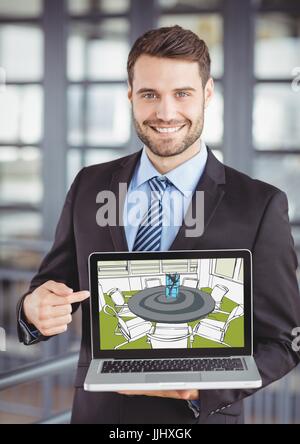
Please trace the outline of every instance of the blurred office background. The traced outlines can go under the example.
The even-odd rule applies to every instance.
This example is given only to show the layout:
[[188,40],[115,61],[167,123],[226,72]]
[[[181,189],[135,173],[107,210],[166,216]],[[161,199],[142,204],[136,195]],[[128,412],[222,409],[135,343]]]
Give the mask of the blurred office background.
[[[300,2],[296,0],[24,0],[0,0],[0,131],[0,326],[5,328],[7,336],[7,351],[0,354],[0,423],[31,422],[68,422],[76,357],[80,336],[80,312],[76,313],[68,332],[42,344],[26,347],[17,342],[15,306],[52,242],[54,230],[67,190],[80,167],[109,160],[134,152],[141,146],[131,126],[130,111],[126,95],[126,58],[133,41],[148,28],[176,24],[191,29],[208,43],[212,60],[212,72],[216,86],[216,95],[207,112],[204,135],[205,141],[225,163],[279,187],[288,194],[293,233],[298,255],[300,250],[300,83],[296,77],[300,72]],[[259,392],[246,402],[246,420],[250,423],[300,423],[300,370],[296,369],[284,379]],[[33,365],[30,372],[19,371],[26,365]]]

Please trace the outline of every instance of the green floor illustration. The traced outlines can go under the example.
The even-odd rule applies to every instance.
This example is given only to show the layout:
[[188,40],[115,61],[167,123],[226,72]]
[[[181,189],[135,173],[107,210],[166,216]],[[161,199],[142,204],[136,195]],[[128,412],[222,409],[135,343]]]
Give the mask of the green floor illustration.
[[[208,314],[203,318],[183,323],[165,323],[152,321],[149,319],[144,319],[131,313],[128,307],[131,298],[138,294],[139,290],[135,291],[122,291],[122,295],[125,303],[121,306],[114,305],[110,296],[106,293],[103,294],[105,301],[104,309],[99,313],[100,319],[100,338],[102,350],[122,349],[143,349],[166,348],[176,347],[177,348],[214,348],[241,347],[245,344],[243,343],[244,319],[242,305],[238,304],[231,299],[225,296],[223,297],[219,307]],[[206,294],[208,299],[212,292],[212,288],[207,287],[203,287],[199,289]],[[119,313],[123,308],[123,313]]]

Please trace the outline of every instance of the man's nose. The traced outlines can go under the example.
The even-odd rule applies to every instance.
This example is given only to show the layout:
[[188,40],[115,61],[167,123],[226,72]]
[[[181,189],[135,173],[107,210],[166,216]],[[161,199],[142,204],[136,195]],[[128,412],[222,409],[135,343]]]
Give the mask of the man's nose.
[[176,118],[177,113],[176,106],[171,98],[161,98],[158,104],[157,103],[156,116],[157,118],[162,120],[166,122]]

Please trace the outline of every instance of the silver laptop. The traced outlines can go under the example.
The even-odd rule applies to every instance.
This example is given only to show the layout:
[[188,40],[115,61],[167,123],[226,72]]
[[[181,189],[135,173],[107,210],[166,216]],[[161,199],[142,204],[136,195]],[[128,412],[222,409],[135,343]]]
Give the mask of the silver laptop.
[[252,259],[250,250],[194,250],[190,251],[92,253],[89,258],[92,358],[84,385],[85,390],[92,391],[198,389],[256,388],[261,386],[262,381],[253,357],[252,322]]

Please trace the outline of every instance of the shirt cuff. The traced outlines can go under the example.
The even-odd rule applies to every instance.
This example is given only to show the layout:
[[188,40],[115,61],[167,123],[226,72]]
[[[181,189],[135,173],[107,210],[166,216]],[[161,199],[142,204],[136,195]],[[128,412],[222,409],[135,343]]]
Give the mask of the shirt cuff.
[[195,418],[198,418],[200,414],[200,401],[198,400],[191,400],[193,401],[188,400],[187,402],[190,409],[194,412]]
[[36,327],[31,324],[27,323],[24,318],[23,305],[21,302],[18,315],[18,320],[19,326],[21,330],[23,338],[22,338],[25,345],[30,345],[35,343],[39,341],[41,334],[36,328]]

